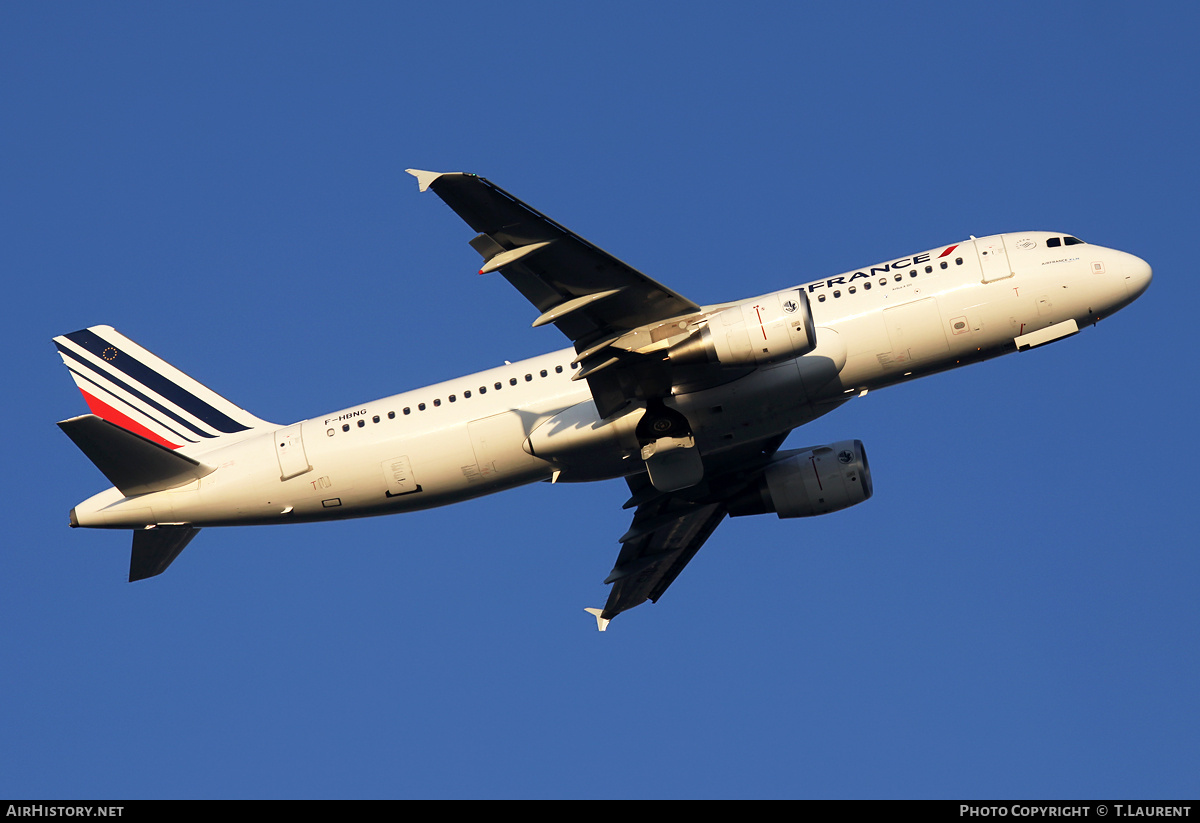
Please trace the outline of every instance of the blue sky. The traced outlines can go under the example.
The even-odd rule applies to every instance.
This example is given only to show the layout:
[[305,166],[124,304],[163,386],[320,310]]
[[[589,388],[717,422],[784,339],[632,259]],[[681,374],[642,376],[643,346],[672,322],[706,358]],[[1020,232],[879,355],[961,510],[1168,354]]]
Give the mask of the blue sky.
[[[2,330],[9,390],[4,487],[11,512],[0,567],[0,797],[1196,797],[1200,792],[1200,560],[1197,555],[1193,238],[1197,221],[1197,11],[1185,3],[805,4],[511,4],[6,4],[0,26],[0,257],[8,290]],[[498,276],[478,277],[470,230],[432,194],[419,195],[405,167],[476,171],[697,303],[736,299],[966,238],[1022,229],[1058,230],[1142,256],[1156,269],[1150,292],[1117,316],[1063,343],[868,395],[792,435],[790,447],[859,437],[869,452],[877,493],[861,507],[804,522],[762,517],[726,521],[663,599],[624,615],[602,636],[581,608],[599,604],[627,517],[624,484],[535,486],[433,512],[336,524],[204,531],[162,578],[127,585],[129,534],[69,530],[68,508],[108,484],[53,423],[85,410],[49,339],[92,324],[108,323],[258,415],[285,423],[563,346],[554,328],[529,329],[536,312]]]

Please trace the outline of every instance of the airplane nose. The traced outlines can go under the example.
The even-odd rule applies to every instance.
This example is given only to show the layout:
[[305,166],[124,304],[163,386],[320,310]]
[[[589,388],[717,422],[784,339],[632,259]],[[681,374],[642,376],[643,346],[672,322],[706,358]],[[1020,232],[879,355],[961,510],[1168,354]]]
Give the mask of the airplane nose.
[[1125,280],[1130,300],[1135,299],[1145,292],[1152,280],[1152,267],[1143,260],[1130,254],[1125,263]]

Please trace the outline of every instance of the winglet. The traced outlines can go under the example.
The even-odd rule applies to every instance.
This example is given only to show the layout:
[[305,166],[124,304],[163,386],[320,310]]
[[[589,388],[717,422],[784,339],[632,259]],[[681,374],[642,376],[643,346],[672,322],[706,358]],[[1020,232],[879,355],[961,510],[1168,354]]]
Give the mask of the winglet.
[[604,633],[610,621],[611,620],[602,618],[602,610],[597,608],[585,608],[586,612],[595,616],[597,622],[598,630]]
[[414,169],[406,169],[406,172],[417,178],[420,192],[425,192],[435,180],[443,174],[439,172],[426,171]]

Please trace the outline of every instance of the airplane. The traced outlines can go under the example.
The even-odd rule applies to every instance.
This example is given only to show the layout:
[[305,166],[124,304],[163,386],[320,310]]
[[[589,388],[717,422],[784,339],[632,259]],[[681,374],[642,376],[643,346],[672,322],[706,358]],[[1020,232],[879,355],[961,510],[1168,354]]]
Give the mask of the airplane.
[[602,632],[618,613],[660,598],[725,517],[773,513],[782,518],[810,517],[844,509],[872,497],[872,475],[860,440],[781,450],[790,432],[869,391],[1067,338],[1133,302],[1151,284],[1152,267],[1132,254],[1090,244],[1060,232],[1031,231],[972,238],[747,299],[701,306],[607,253],[479,175],[410,170],[422,192],[432,190],[477,233],[469,244],[482,256],[481,274],[500,272],[539,312],[532,327],[555,325],[573,347],[284,425],[264,421],[173,367],[109,326],[97,326],[53,338],[91,413],[57,423],[113,485],[70,510],[71,527],[133,529],[130,582],[162,574],[203,527],[316,521],[390,514],[447,505],[537,481],[582,482],[624,478],[634,514],[606,583],[612,585],[605,607],[588,609]]

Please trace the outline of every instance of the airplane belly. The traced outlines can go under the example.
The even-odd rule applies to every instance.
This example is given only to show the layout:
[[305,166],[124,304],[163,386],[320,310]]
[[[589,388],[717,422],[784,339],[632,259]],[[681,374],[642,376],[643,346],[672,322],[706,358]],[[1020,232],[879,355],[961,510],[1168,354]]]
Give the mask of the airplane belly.
[[801,367],[812,354],[759,370],[725,386],[679,396],[676,400],[677,407],[691,423],[702,453],[710,453],[774,435],[793,428],[812,416],[809,412],[811,405],[806,383],[827,383],[837,375],[838,370],[827,357],[820,364],[814,363],[806,370]]

